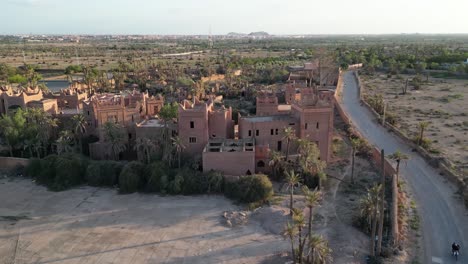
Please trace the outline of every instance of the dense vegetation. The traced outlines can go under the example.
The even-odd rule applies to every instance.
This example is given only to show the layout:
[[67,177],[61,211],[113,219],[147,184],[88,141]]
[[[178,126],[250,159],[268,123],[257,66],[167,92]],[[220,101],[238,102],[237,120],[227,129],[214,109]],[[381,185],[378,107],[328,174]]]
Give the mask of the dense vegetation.
[[68,154],[64,155],[50,155],[42,159],[32,159],[25,171],[27,175],[35,179],[38,183],[46,186],[52,191],[61,191],[84,184],[102,187],[117,187],[120,193],[124,194],[136,192],[170,194],[174,195],[215,194],[225,193],[226,196],[236,201],[244,203],[262,203],[267,201],[273,194],[272,182],[264,175],[257,175],[243,176],[239,180],[225,181],[223,175],[213,171],[204,173],[187,167],[180,169],[168,167],[164,162],[156,161],[146,165],[137,161],[125,163],[113,161],[91,161],[85,157],[75,154]]

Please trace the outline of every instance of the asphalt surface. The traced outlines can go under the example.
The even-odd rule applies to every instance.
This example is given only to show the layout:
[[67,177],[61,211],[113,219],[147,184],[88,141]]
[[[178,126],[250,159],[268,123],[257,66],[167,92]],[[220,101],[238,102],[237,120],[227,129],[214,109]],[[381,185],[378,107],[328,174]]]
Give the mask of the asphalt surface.
[[440,175],[438,170],[432,167],[418,154],[412,151],[403,141],[376,122],[375,118],[368,109],[361,105],[359,101],[357,83],[351,71],[344,73],[344,84],[341,105],[352,121],[353,125],[367,138],[370,143],[385,151],[386,156],[398,150],[410,155],[410,159],[406,165],[402,164],[400,169],[402,176],[407,182],[414,196],[421,219],[421,231],[423,238],[423,248],[424,256],[420,257],[420,263],[455,263],[455,259],[451,255],[451,244],[455,241],[461,245],[460,255],[457,263],[468,263],[468,210],[465,209],[461,200],[455,196],[457,188],[446,180]]

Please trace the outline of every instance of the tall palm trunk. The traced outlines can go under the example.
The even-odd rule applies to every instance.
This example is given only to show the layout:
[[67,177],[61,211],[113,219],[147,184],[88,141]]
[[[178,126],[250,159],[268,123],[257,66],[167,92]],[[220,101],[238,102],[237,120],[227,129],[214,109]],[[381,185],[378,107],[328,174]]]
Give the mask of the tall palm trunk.
[[293,188],[295,187],[291,186],[290,189],[290,214],[292,218],[293,214],[293,191],[294,193]]
[[374,211],[373,220],[372,218],[371,235],[371,239],[370,252],[371,256],[375,256],[375,241],[377,225],[377,211]]
[[147,164],[151,163],[150,162],[150,151],[148,150],[145,151],[146,153]]
[[178,150],[178,167],[180,170],[181,166],[181,150]]
[[294,237],[290,237],[291,244],[291,248],[293,263],[296,263],[296,257],[294,243]]
[[385,197],[385,158],[384,151],[382,148],[381,153],[381,158],[382,174],[381,178],[382,184],[381,194],[380,209],[380,215],[378,233],[378,235],[377,254],[380,255],[382,246],[383,234],[384,215],[385,209],[384,211]]
[[352,161],[351,180],[352,184],[356,183],[354,181],[354,175],[355,159],[355,150],[353,147],[352,152]]
[[397,176],[396,181],[398,185],[399,179],[399,174],[400,160],[397,160],[396,173],[396,178]]
[[393,245],[396,246],[398,245],[399,236],[398,217],[398,194],[397,175],[393,175],[392,180],[392,200],[391,221],[391,227],[392,233]]
[[287,146],[286,155],[285,157],[287,163],[289,156],[290,141],[288,138],[287,142]]
[[[309,217],[308,224],[308,236],[309,242],[312,237],[312,223],[313,211],[313,207],[311,206],[309,206],[309,214],[308,219]],[[307,263],[311,263],[311,253],[309,253],[307,257]]]
[[299,242],[298,251],[298,263],[301,264],[302,264],[303,258],[303,250],[305,242],[305,238],[303,242],[302,235],[302,226],[300,225],[298,225],[298,244]]
[[424,132],[425,128],[424,130],[424,127],[421,127],[420,129],[420,133],[418,145],[421,145],[423,140]]

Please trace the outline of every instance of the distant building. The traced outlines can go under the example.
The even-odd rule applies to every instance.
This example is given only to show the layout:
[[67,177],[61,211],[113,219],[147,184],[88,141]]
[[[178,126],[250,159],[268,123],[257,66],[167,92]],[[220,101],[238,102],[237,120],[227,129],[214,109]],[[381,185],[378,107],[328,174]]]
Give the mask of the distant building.
[[2,86],[0,89],[0,114],[6,114],[13,110],[20,108],[22,109],[31,108],[39,108],[51,114],[57,114],[58,110],[57,100],[53,99],[47,99],[43,97],[43,92],[37,87],[33,88],[27,87],[18,87],[14,88],[10,86]]

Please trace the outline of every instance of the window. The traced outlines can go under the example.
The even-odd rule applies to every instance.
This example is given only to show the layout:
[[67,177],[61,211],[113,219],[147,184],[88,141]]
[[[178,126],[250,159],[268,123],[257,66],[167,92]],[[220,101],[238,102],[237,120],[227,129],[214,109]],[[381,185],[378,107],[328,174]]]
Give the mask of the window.
[[259,130],[256,130],[256,136],[259,136]]
[[88,110],[87,113],[88,117],[90,114],[90,112]]
[[281,151],[282,149],[282,141],[278,141],[277,144],[277,151]]
[[249,137],[252,136],[252,131],[250,130],[249,129],[248,134]]
[[317,122],[316,125],[316,129],[319,129],[319,122]]
[[275,129],[275,134],[278,135],[279,130],[277,129]]
[[196,143],[196,137],[189,137],[189,143]]
[[271,135],[274,135],[274,130],[272,128],[270,132],[271,132]]
[[263,168],[261,167],[265,167],[265,165],[264,161],[260,160],[259,162],[258,160],[257,167]]
[[190,128],[194,128],[194,121],[190,121]]
[[132,138],[132,134],[130,133],[128,133],[128,139],[131,140]]
[[308,127],[308,123],[305,123],[305,129],[306,131]]

